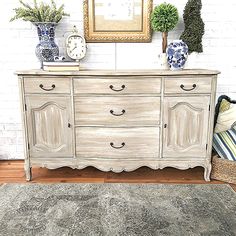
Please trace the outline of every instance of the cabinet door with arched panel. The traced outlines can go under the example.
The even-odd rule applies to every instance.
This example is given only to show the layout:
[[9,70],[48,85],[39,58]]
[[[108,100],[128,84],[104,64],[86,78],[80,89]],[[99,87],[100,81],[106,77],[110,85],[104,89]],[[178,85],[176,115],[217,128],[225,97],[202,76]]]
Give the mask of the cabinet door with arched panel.
[[177,159],[189,157],[194,158],[206,158],[206,149],[208,134],[208,127],[209,111],[210,97],[206,96],[199,97],[164,97],[164,111],[163,150],[163,158],[173,158]]
[[26,107],[28,132],[29,144],[29,152],[31,157],[72,157],[72,139],[73,133],[71,125],[71,102],[70,97],[43,96],[42,96],[27,96],[26,99]]

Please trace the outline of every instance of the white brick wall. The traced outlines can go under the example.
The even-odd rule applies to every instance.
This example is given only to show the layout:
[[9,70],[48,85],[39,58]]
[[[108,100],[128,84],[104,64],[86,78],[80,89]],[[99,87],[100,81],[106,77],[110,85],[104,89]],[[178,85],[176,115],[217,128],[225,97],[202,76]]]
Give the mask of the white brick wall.
[[[0,0],[0,69],[1,73],[0,100],[0,159],[19,159],[23,158],[22,136],[17,78],[14,74],[15,70],[39,68],[39,64],[34,54],[34,50],[38,41],[35,28],[30,23],[26,22],[18,21],[11,23],[9,21],[13,14],[12,9],[18,5],[18,0]],[[205,33],[203,41],[204,49],[204,53],[197,55],[191,55],[188,60],[187,68],[207,68],[220,70],[223,73],[219,76],[218,87],[218,94],[228,94],[236,100],[236,62],[235,58],[236,50],[236,0],[221,1],[209,0],[202,0],[203,7],[202,12],[202,16],[205,22]],[[153,69],[158,68],[158,54],[161,50],[161,35],[158,33],[154,33],[152,43],[129,44],[127,43],[97,43],[89,44],[88,54],[82,63],[83,68],[114,69]],[[83,34],[83,15],[82,0],[56,0],[57,3],[65,3],[66,11],[72,15],[68,18],[64,19],[58,27],[56,33],[58,43],[61,48],[61,53],[64,54],[64,40],[63,36],[65,32],[70,30],[75,23]],[[169,34],[169,41],[179,38],[183,28],[182,16],[177,28]],[[167,2],[174,4],[179,10],[181,16],[187,0],[168,0]],[[161,2],[158,0],[154,0],[155,5]]]

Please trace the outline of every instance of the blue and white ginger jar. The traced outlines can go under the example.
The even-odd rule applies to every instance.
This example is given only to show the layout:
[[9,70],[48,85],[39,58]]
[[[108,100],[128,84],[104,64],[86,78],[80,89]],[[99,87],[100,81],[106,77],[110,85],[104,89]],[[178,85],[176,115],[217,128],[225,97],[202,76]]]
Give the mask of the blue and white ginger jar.
[[54,61],[54,57],[57,56],[59,56],[59,48],[56,44],[54,40],[55,38],[55,29],[57,24],[55,23],[50,23],[40,22],[38,23],[34,23],[37,28],[38,38],[39,36],[39,42],[37,46],[36,47],[36,55],[41,62],[47,61],[46,62]]
[[185,43],[181,40],[174,40],[173,42],[168,45],[166,53],[167,53],[167,61],[169,65],[171,70],[179,70],[183,69],[185,64],[187,60],[188,54],[188,47],[186,43]]

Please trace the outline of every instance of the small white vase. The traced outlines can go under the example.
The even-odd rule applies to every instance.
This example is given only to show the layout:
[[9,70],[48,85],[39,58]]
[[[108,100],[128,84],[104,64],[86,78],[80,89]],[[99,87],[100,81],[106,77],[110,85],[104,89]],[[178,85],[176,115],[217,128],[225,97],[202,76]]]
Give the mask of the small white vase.
[[159,55],[160,69],[169,69],[169,66],[167,62],[167,57],[166,53],[160,53]]

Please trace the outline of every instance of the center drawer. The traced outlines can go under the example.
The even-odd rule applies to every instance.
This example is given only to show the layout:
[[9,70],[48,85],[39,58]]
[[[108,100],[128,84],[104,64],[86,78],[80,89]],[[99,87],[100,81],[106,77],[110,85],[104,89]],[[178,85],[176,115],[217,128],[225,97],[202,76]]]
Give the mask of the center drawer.
[[117,159],[115,158],[124,159],[156,159],[159,157],[159,127],[139,128],[110,128],[80,127],[76,129],[76,156],[80,158],[98,158]]
[[74,79],[74,94],[109,94],[113,95],[126,94],[159,94],[161,90],[161,79],[159,78],[141,77],[143,78],[131,77],[117,77],[119,78],[114,77],[110,78],[86,78]]
[[75,124],[81,126],[141,126],[154,126],[159,125],[160,115],[160,97],[75,97]]

